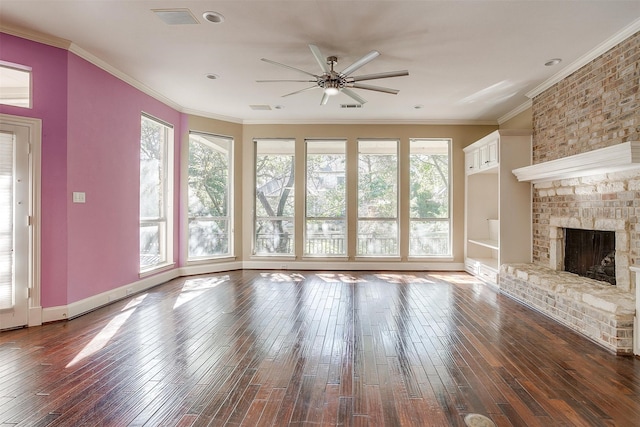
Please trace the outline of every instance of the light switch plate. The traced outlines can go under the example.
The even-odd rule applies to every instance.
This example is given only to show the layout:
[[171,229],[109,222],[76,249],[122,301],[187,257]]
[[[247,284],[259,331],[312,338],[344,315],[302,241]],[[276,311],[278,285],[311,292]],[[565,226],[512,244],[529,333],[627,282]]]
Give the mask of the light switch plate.
[[85,203],[86,199],[85,196],[85,192],[73,192],[73,203]]

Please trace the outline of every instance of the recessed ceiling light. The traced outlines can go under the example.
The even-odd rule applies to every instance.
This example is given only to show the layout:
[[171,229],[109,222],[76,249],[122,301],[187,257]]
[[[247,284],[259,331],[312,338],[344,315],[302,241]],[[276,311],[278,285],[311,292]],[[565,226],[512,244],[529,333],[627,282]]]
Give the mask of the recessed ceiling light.
[[217,12],[209,11],[203,13],[203,18],[208,21],[214,23],[221,23],[225,21],[225,17],[221,14]]
[[282,105],[278,105],[274,106],[274,108],[280,110],[280,109],[284,109],[285,107]]
[[412,108],[417,109],[421,109],[425,106],[419,104],[417,105],[416,105]]
[[545,62],[544,66],[553,66],[558,64],[562,62],[562,59],[560,58],[555,58]]
[[219,77],[218,75],[211,73],[207,74],[206,73],[206,78],[213,80],[218,79]]

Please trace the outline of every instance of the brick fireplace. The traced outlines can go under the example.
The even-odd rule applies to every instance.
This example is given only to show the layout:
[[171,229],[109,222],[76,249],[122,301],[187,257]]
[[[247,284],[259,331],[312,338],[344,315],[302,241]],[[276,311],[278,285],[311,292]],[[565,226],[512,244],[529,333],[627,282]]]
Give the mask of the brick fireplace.
[[[532,99],[533,141],[532,165],[515,172],[518,179],[532,182],[532,264],[501,266],[500,285],[502,291],[543,312],[619,354],[632,354],[633,320],[636,312],[637,290],[636,281],[640,275],[640,130],[640,32],[631,35],[590,62],[563,78],[535,89],[529,95]],[[563,272],[564,228],[613,231],[615,235],[615,266],[617,286],[614,287]],[[640,355],[640,334],[635,326],[635,352]]]

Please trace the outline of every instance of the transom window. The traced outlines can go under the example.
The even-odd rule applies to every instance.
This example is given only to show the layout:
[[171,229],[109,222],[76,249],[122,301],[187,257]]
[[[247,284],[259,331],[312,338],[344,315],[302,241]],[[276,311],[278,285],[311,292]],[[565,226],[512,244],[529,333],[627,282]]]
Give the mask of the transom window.
[[26,108],[31,108],[31,68],[16,64],[9,63],[4,61],[0,61],[0,104],[8,105]]

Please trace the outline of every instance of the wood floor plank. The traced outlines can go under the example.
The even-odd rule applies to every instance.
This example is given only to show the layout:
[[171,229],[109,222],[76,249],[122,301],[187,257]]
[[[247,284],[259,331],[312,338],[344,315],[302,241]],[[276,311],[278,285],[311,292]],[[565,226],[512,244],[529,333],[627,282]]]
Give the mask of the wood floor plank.
[[617,357],[555,322],[499,294],[464,273],[259,271],[243,270],[176,279],[73,320],[0,333],[0,426],[261,426],[464,426],[464,417],[472,412],[487,415],[499,427],[540,426],[597,426],[638,427],[640,423],[640,357]]

